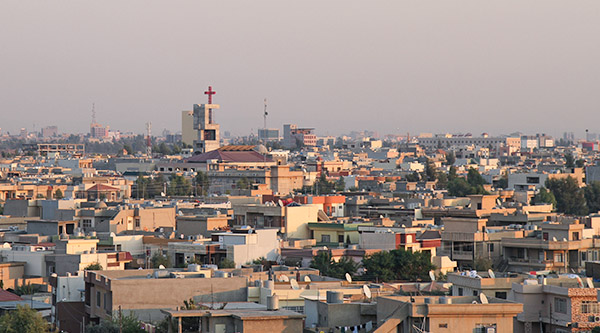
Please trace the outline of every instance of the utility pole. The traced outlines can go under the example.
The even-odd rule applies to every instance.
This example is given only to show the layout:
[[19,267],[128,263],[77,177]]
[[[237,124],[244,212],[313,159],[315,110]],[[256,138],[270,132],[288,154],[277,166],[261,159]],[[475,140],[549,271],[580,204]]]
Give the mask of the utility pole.
[[119,305],[119,333],[123,333],[122,314],[122,312],[121,305]]

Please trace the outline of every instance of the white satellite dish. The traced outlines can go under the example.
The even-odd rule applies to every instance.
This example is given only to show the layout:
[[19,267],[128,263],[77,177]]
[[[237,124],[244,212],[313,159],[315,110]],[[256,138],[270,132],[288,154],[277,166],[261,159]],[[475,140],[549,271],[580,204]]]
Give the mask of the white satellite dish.
[[345,277],[348,283],[352,283],[352,278],[348,272],[347,274],[346,272]]
[[294,279],[290,279],[290,284],[292,288],[292,289],[297,290],[301,289],[300,288],[296,280]]
[[166,196],[164,192],[161,192],[161,196],[164,196],[162,197]]
[[556,242],[557,241],[556,237],[552,237],[552,241]]
[[164,265],[159,265],[158,269],[164,270],[165,269],[166,269]]
[[435,275],[433,271],[431,269],[429,272],[429,276],[432,282],[436,281],[435,280]]
[[495,279],[496,277],[494,272],[490,269],[488,269],[488,274],[490,278]]
[[304,282],[312,282],[312,281],[309,276],[304,276]]
[[366,297],[370,299],[372,296],[371,290],[370,289],[367,285],[363,285],[363,292]]
[[482,304],[488,304],[489,302],[486,295],[484,293],[480,293],[480,300]]
[[280,276],[280,281],[284,282],[288,282],[291,280],[287,277],[289,276],[283,275]]
[[281,207],[285,206],[284,205],[282,201],[283,200],[278,200],[278,205]]
[[578,282],[580,288],[584,288],[584,285],[582,279],[581,280],[580,276],[576,276],[576,278]]

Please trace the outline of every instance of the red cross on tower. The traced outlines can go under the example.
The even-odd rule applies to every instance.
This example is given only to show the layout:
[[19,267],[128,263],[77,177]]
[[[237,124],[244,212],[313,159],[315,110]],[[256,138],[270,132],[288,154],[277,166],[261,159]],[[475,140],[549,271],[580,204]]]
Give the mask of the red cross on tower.
[[204,92],[205,95],[208,95],[208,104],[212,104],[212,95],[216,94],[216,92],[212,90],[212,86],[209,86],[207,91]]

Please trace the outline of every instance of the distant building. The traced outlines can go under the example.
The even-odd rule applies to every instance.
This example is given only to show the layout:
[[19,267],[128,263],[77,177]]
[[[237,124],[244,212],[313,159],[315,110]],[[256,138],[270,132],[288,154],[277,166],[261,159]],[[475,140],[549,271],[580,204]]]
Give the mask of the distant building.
[[41,133],[43,138],[47,138],[54,137],[58,135],[58,127],[56,126],[48,126],[43,128],[42,127]]
[[314,128],[298,128],[298,126],[294,124],[285,124],[284,127],[284,136],[283,145],[287,148],[294,148],[300,146],[315,146],[317,141],[317,137],[314,133]]
[[194,143],[194,153],[206,153],[218,149],[220,146],[220,125],[214,122],[213,117],[213,110],[218,109],[221,107],[217,104],[195,104],[193,114],[193,128],[196,132]]
[[264,142],[275,141],[279,141],[280,138],[279,133],[279,129],[268,129],[264,128],[266,129],[258,129],[258,139]]
[[100,139],[106,138],[109,134],[109,127],[104,127],[101,125],[97,123],[92,123],[90,126],[90,136],[91,138]]
[[197,137],[196,133],[194,129],[194,111],[182,111],[182,142],[190,146],[194,144],[194,141]]

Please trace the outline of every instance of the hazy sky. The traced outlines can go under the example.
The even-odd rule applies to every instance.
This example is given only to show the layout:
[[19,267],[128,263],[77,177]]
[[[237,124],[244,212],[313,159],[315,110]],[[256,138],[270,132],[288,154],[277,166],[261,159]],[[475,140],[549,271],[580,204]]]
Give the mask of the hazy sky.
[[1,0],[0,5],[0,126],[3,131],[57,125],[60,131],[87,132],[91,118],[91,104],[96,103],[97,121],[114,129],[141,132],[150,120],[157,135],[164,129],[181,130],[181,111],[206,101],[203,91],[211,84],[217,92],[215,102],[222,105],[216,116],[222,130],[242,135],[262,126],[263,99],[268,97],[268,126],[281,128],[285,122],[317,128],[318,134],[335,134],[363,129],[376,130],[382,134],[397,132],[437,132],[508,133],[513,131],[558,133],[564,130],[600,132],[600,1],[421,1],[282,1],[239,0],[235,1],[45,1]]

